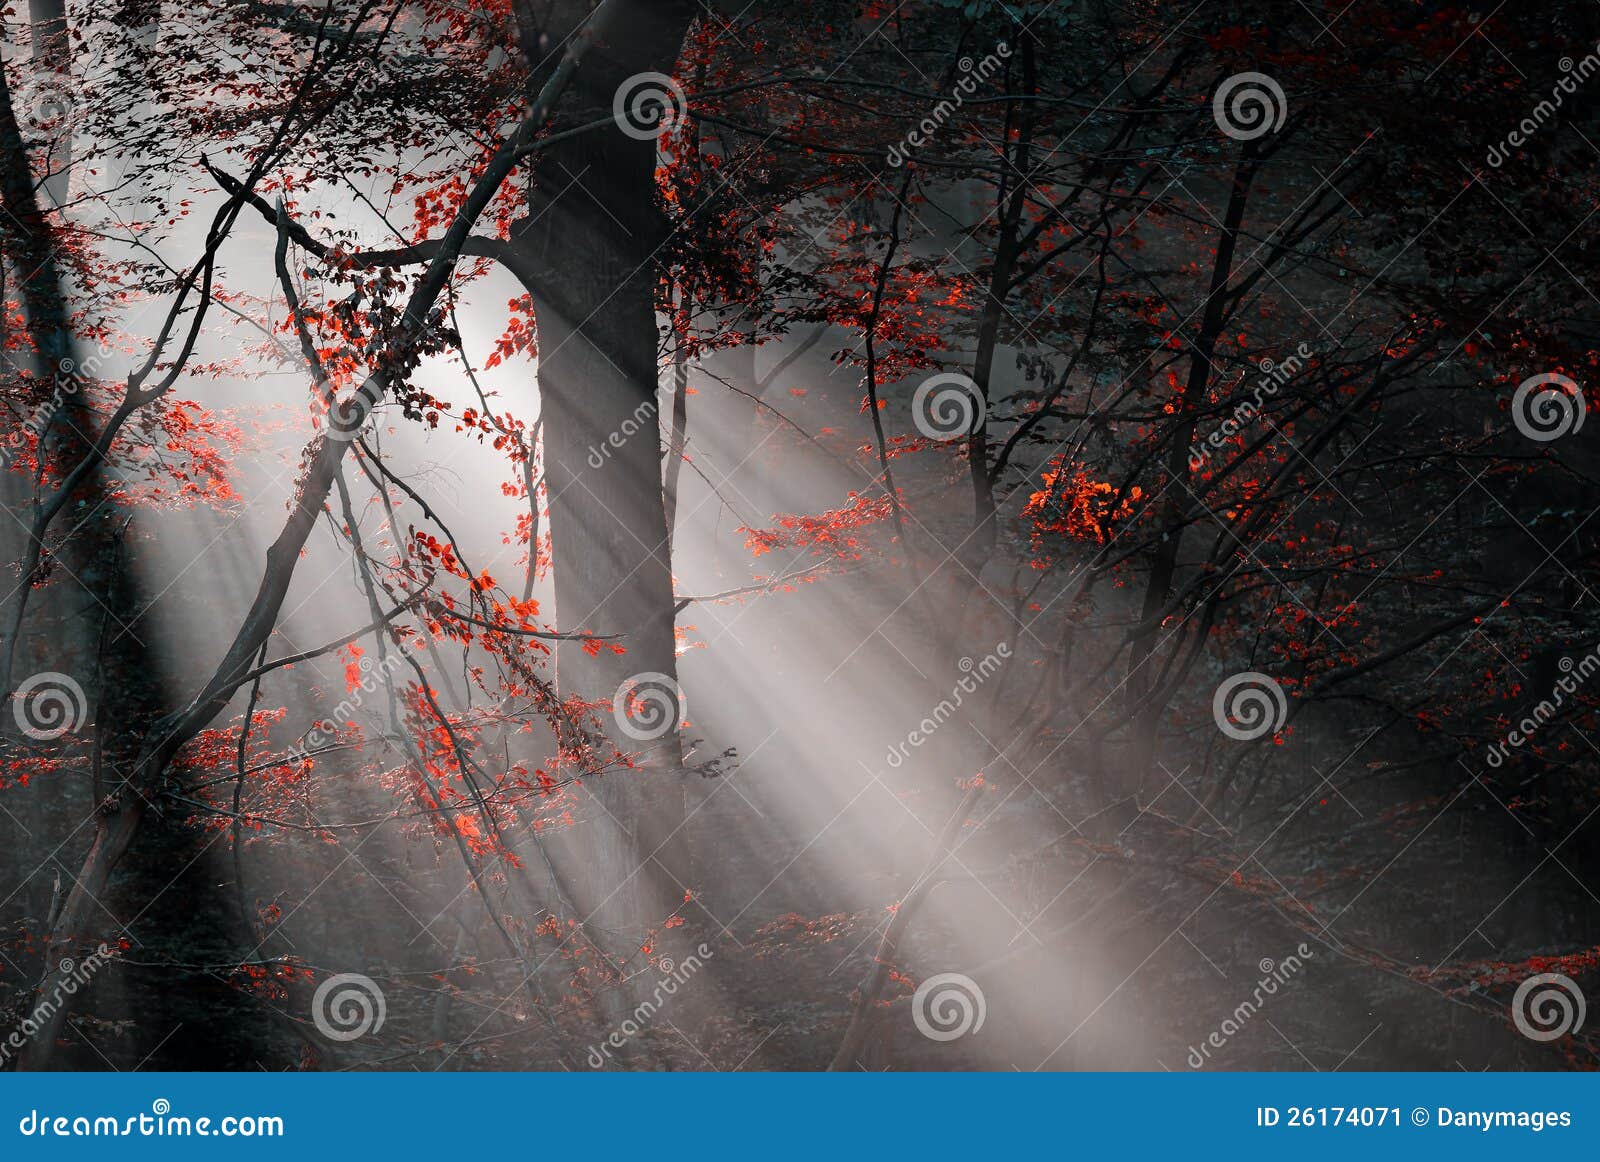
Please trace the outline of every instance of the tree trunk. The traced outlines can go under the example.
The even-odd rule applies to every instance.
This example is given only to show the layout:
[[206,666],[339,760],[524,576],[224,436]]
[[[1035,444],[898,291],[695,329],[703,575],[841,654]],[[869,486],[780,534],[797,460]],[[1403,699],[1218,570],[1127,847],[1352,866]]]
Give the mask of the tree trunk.
[[77,120],[72,106],[71,49],[65,0],[29,0],[29,17],[31,28],[31,62],[35,85],[31,111],[47,141],[45,159],[50,176],[44,185],[54,206],[63,207],[68,199],[72,158],[73,132]]
[[[620,749],[634,754],[637,766],[588,780],[580,906],[608,951],[632,960],[649,928],[659,924],[682,899],[683,858],[672,842],[683,820],[682,760],[677,721],[672,577],[662,486],[653,255],[663,236],[654,200],[657,141],[628,134],[617,123],[566,138],[541,153],[530,197],[529,225],[516,239],[538,276],[532,286],[537,330],[538,366],[557,614],[562,629],[620,636],[621,655],[607,647],[592,655],[579,643],[563,642],[557,656],[561,694],[607,702],[627,680],[645,674],[663,675],[665,727],[629,735],[602,706],[597,715]],[[594,47],[578,80],[573,121],[593,120],[632,77],[672,69],[694,9],[688,3],[635,0],[621,5],[615,35]],[[550,39],[555,40],[584,17],[583,4],[563,3]]]
[[1141,636],[1131,646],[1127,688],[1132,715],[1132,739],[1126,786],[1130,792],[1142,791],[1154,756],[1156,736],[1166,700],[1158,696],[1153,659],[1160,633],[1159,618],[1170,596],[1182,542],[1188,504],[1189,456],[1199,408],[1203,405],[1211,383],[1215,348],[1228,317],[1226,292],[1233,273],[1234,256],[1258,162],[1252,149],[1247,147],[1235,170],[1223,222],[1220,229],[1211,281],[1198,335],[1192,348],[1188,376],[1180,403],[1181,418],[1167,456],[1166,470],[1169,480],[1163,518],[1168,533],[1157,547],[1141,613]]

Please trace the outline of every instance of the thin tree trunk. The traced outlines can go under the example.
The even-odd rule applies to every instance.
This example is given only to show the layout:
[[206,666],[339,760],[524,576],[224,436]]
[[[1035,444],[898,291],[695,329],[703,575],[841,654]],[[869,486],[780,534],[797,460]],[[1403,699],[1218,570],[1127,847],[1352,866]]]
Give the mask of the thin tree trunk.
[[[971,377],[981,393],[985,413],[991,404],[991,381],[998,340],[1017,263],[1023,214],[1030,188],[1027,179],[1030,166],[1034,116],[1031,103],[1023,102],[1017,144],[1007,159],[1009,167],[1002,177],[998,237],[978,329]],[[968,436],[969,475],[974,497],[973,533],[959,552],[972,579],[979,578],[987,561],[993,557],[997,534],[993,476],[990,469],[987,426],[980,422]],[[1030,98],[1036,93],[1037,83],[1032,38],[1022,36],[1023,93]]]
[[48,132],[49,144],[45,159],[50,174],[44,186],[54,206],[63,207],[68,200],[72,161],[73,131],[77,119],[71,104],[71,45],[65,0],[29,0],[29,16],[32,34],[31,64],[36,84],[35,115],[48,119],[48,125],[40,127]]
[[1211,384],[1215,347],[1228,317],[1226,292],[1232,276],[1234,256],[1258,162],[1248,145],[1234,172],[1230,193],[1218,240],[1211,281],[1199,331],[1192,348],[1189,373],[1180,402],[1180,419],[1166,460],[1167,490],[1163,519],[1169,532],[1156,547],[1141,615],[1143,634],[1131,647],[1128,685],[1130,704],[1150,700],[1133,718],[1130,760],[1126,775],[1130,792],[1140,790],[1148,775],[1165,700],[1155,699],[1156,683],[1149,668],[1161,628],[1155,623],[1169,598],[1182,542],[1190,472],[1188,460],[1198,413]]

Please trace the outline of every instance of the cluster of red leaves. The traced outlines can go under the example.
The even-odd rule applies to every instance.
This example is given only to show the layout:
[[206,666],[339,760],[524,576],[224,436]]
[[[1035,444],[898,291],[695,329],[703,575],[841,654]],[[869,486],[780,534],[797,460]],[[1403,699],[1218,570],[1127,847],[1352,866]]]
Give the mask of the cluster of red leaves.
[[1021,515],[1028,520],[1034,568],[1048,568],[1055,558],[1047,547],[1053,537],[1061,536],[1103,544],[1116,532],[1117,526],[1133,517],[1143,493],[1136,484],[1125,494],[1110,482],[1093,479],[1082,466],[1068,470],[1063,457],[1057,457],[1050,468],[1040,474],[1044,488],[1031,493]]
[[531,295],[524,294],[509,300],[506,327],[492,351],[485,360],[485,366],[489,368],[497,367],[506,360],[519,355],[531,357],[536,353],[535,330],[533,319],[533,304]]
[[746,533],[746,545],[755,557],[781,548],[810,551],[812,555],[849,560],[861,560],[865,546],[861,536],[863,531],[890,518],[894,509],[888,496],[866,496],[851,491],[845,505],[814,516],[805,514],[776,514],[777,528],[759,530],[743,527],[738,531]]
[[262,962],[244,962],[235,967],[229,975],[229,983],[239,990],[265,1000],[281,1002],[289,999],[289,988],[297,981],[308,983],[315,979],[315,972],[292,957],[284,957]]

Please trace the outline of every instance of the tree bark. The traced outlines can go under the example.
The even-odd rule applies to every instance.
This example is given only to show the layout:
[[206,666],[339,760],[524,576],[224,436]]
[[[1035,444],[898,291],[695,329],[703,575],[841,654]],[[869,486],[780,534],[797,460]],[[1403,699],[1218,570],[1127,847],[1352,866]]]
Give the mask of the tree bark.
[[[565,641],[558,649],[558,679],[563,696],[610,701],[625,681],[642,674],[659,674],[676,684],[673,595],[660,454],[654,254],[663,238],[655,203],[656,139],[631,136],[614,123],[561,140],[541,155],[531,188],[528,223],[515,242],[538,277],[527,286],[534,299],[540,397],[557,615],[565,630],[621,635],[624,654]],[[597,715],[620,749],[635,755],[636,766],[588,780],[580,907],[626,958],[636,957],[640,939],[682,900],[685,857],[677,840],[684,813],[682,758],[676,715],[660,737],[641,739],[623,734],[602,705]],[[595,47],[579,77],[571,115],[574,124],[604,116],[622,85],[644,72],[670,73],[693,14],[693,5],[675,0],[629,0],[621,5],[615,35]],[[557,4],[552,43],[583,18],[584,4]]]
[[65,0],[29,0],[29,16],[31,27],[31,64],[39,93],[52,104],[52,120],[49,131],[50,145],[45,158],[49,173],[44,187],[53,204],[60,208],[68,200],[72,159],[73,130],[76,120],[67,95],[71,92],[71,47]]

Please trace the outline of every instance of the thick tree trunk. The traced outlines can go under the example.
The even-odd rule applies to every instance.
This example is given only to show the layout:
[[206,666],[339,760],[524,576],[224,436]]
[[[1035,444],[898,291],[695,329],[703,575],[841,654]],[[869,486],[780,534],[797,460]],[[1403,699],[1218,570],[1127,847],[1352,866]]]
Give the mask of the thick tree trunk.
[[[577,643],[562,643],[557,662],[562,695],[610,701],[626,680],[648,673],[676,682],[670,554],[662,490],[653,255],[663,236],[654,196],[657,143],[612,124],[561,141],[542,153],[530,198],[529,225],[517,242],[538,273],[533,292],[557,614],[563,629],[620,635],[621,655],[606,647],[593,656]],[[637,766],[590,780],[581,859],[586,883],[579,903],[607,950],[632,960],[642,938],[682,900],[683,859],[674,841],[683,819],[682,760],[675,707],[659,736],[643,738],[622,731],[602,707],[599,717],[620,748],[636,756]],[[635,0],[622,4],[614,35],[592,51],[578,80],[573,120],[601,116],[630,77],[671,72],[694,10],[689,3]],[[563,3],[550,37],[555,41],[584,17],[584,4]]]
[[[62,285],[54,232],[36,198],[29,159],[5,77],[0,75],[0,201],[16,230],[4,232],[8,259],[28,272],[20,291],[33,344],[34,406],[46,420],[39,437],[39,455],[70,466],[85,459],[93,430],[81,393],[69,305]],[[81,660],[100,650],[94,669],[117,677],[98,688],[88,683],[99,723],[77,727],[98,731],[97,746],[107,768],[117,770],[133,729],[151,717],[150,704],[160,687],[160,669],[146,654],[136,635],[119,624],[114,632],[102,634],[98,643],[74,639],[55,642],[64,671],[76,648]],[[74,492],[88,514],[61,550],[73,578],[99,578],[94,588],[75,580],[96,604],[114,616],[139,608],[131,578],[123,571],[110,514],[104,508],[100,473],[90,472]],[[112,816],[102,816],[82,872],[55,918],[39,994],[49,993],[60,956],[89,933],[113,863],[128,847],[134,828],[122,829]],[[11,696],[25,609],[40,558],[42,532],[36,519],[20,558],[21,572],[7,621],[0,672],[0,701]],[[41,1068],[47,1063],[65,1012],[61,1010],[29,1041],[18,1058],[19,1068]],[[78,666],[80,676],[87,677],[87,666]]]

